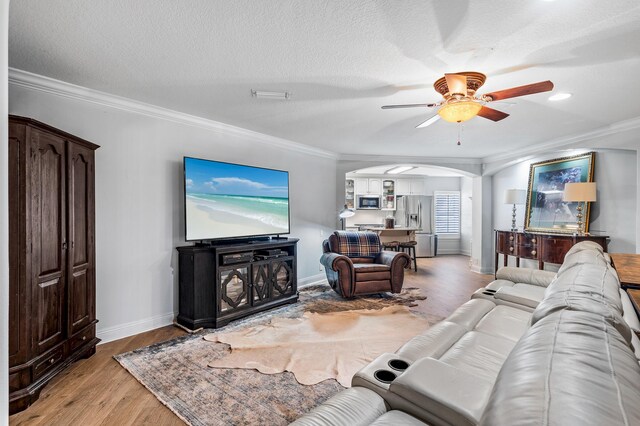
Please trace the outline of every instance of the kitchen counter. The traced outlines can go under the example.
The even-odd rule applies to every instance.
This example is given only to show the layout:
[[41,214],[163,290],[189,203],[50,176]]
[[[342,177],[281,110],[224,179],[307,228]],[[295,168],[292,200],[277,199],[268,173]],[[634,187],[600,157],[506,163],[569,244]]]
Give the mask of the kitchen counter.
[[372,227],[367,227],[364,229],[378,233],[380,238],[381,242],[400,241],[415,241],[415,233],[421,231],[421,228],[398,227],[394,228]]

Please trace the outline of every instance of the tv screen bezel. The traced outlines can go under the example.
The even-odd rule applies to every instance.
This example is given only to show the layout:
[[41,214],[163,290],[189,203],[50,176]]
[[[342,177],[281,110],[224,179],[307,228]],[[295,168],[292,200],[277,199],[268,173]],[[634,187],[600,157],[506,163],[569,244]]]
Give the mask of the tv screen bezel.
[[[210,241],[235,240],[247,240],[252,238],[267,237],[275,235],[289,235],[291,232],[291,216],[290,193],[290,176],[289,171],[285,170],[276,169],[256,166],[245,164],[206,159],[197,157],[183,156],[183,205],[185,242]],[[187,195],[186,180],[186,159],[190,159],[230,165],[248,167],[252,168],[286,173],[287,179],[287,205],[288,211],[287,215],[288,223],[288,232],[259,234],[252,234],[239,236],[217,237],[198,239],[188,239],[187,230],[187,220],[186,199]]]

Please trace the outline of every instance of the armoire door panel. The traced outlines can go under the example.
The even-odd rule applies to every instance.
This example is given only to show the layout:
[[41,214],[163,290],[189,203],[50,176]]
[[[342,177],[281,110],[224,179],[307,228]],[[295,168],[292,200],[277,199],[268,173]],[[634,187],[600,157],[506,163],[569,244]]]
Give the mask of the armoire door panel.
[[71,225],[69,231],[70,244],[69,249],[69,269],[71,273],[69,277],[69,335],[73,335],[95,319],[95,285],[92,270],[94,266],[93,236],[94,230],[94,204],[92,187],[94,187],[93,177],[94,155],[92,150],[75,144],[69,144],[68,151],[69,177],[68,183],[69,187],[69,221]]
[[36,325],[37,329],[36,337],[38,346],[37,348],[38,352],[42,352],[48,349],[64,339],[63,317],[63,304],[59,302],[64,293],[61,277],[53,277],[49,276],[38,284],[38,291],[36,291],[36,296],[37,316],[39,320]]
[[31,137],[31,217],[32,239],[31,249],[32,259],[32,296],[36,312],[33,337],[35,341],[34,349],[39,353],[66,339],[63,310],[65,303],[66,247],[66,163],[66,143],[63,139],[32,128]]
[[21,237],[23,233],[24,219],[24,210],[22,206],[23,197],[20,187],[24,170],[21,152],[21,146],[24,142],[25,127],[12,124],[10,133],[14,136],[9,138],[8,150],[9,178],[8,176],[9,192],[8,206],[9,210],[9,232],[8,236],[9,246],[9,322],[11,326],[9,337],[9,365],[15,365],[26,360],[26,341],[25,328],[27,323],[24,319],[26,307],[25,299],[25,287],[24,278],[21,274],[20,256],[24,248],[24,243]]
[[[72,198],[69,206],[72,211],[72,230],[73,234],[72,238],[73,258],[73,266],[88,262],[87,244],[88,236],[88,216],[89,212],[88,205],[87,182],[89,178],[89,164],[82,154],[75,155],[71,154],[70,184],[71,186],[70,191]],[[72,152],[75,149],[71,148]]]
[[87,267],[79,270],[74,270],[69,282],[69,298],[74,302],[69,304],[70,328],[71,328],[70,335],[78,331],[85,326],[91,321],[90,316],[90,307],[87,298],[88,280]]
[[39,148],[39,181],[36,188],[41,188],[39,196],[40,212],[39,219],[41,226],[40,247],[41,253],[40,272],[42,273],[60,270],[64,267],[63,262],[63,253],[61,249],[65,241],[64,231],[65,225],[63,200],[60,195],[64,195],[64,158],[63,151],[58,151],[55,145],[48,143]]

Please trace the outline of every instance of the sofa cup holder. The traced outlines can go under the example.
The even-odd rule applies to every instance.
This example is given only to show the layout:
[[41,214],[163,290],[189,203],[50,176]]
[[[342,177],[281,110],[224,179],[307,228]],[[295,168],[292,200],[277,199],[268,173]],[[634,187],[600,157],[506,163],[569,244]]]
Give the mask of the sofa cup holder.
[[379,381],[386,384],[390,384],[397,376],[396,374],[388,370],[378,370],[374,373],[374,377]]
[[398,359],[393,359],[388,362],[389,367],[390,367],[394,370],[398,371],[402,371],[406,370],[409,366],[409,364],[405,361]]

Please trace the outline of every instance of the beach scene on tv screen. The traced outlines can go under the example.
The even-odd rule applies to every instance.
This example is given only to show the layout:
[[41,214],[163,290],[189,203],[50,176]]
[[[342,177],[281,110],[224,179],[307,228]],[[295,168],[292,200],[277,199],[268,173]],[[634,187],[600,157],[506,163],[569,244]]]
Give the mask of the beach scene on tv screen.
[[289,233],[288,172],[189,158],[185,158],[186,240],[198,240]]

